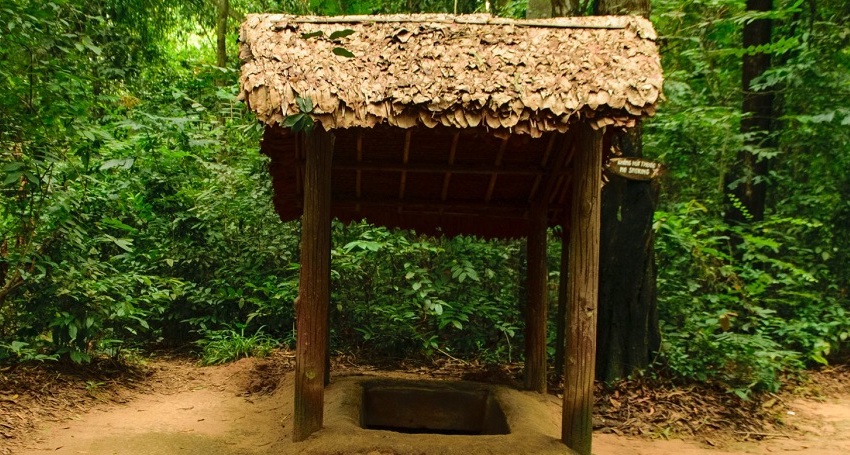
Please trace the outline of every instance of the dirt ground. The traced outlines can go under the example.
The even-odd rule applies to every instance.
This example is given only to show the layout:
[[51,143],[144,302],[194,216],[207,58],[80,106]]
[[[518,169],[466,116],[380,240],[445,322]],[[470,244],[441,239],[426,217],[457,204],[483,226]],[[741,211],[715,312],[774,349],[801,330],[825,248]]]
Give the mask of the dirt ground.
[[[135,371],[63,380],[69,374],[53,373],[29,378],[23,385],[20,372],[0,372],[0,454],[38,455],[49,453],[59,454],[122,455],[150,454],[247,455],[298,453],[326,453],[375,455],[441,453],[453,453],[446,446],[467,446],[453,441],[468,441],[454,438],[487,438],[483,436],[404,435],[404,443],[391,449],[377,443],[384,432],[377,432],[375,449],[350,452],[335,450],[333,437],[343,444],[350,436],[325,429],[321,444],[295,444],[291,442],[291,419],[293,404],[292,355],[281,351],[269,360],[246,359],[218,367],[200,367],[186,359],[156,358],[148,360],[146,366]],[[850,372],[840,369],[815,378],[807,389],[792,396],[781,396],[769,404],[779,423],[768,432],[754,434],[751,426],[727,426],[725,432],[699,432],[677,440],[665,426],[643,436],[629,436],[598,423],[592,450],[597,455],[634,454],[716,455],[794,453],[813,455],[850,454]],[[534,424],[554,440],[558,435],[560,408],[557,396],[549,395],[539,397]],[[334,371],[340,377],[377,373],[366,368],[338,365]],[[404,373],[405,377],[432,378],[440,373],[413,370]],[[470,455],[487,452],[475,449],[474,442],[460,452]],[[651,409],[657,413],[665,404],[656,402]],[[443,449],[437,442],[441,437],[448,441]],[[515,453],[524,453],[522,446],[514,446]]]

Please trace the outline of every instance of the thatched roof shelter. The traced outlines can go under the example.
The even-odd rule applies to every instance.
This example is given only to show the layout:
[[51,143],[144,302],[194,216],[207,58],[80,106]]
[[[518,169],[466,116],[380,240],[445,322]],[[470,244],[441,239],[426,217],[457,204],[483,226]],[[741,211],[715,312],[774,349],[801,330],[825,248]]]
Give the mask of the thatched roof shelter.
[[[296,98],[309,98],[315,106],[310,115],[326,129],[336,129],[333,215],[344,221],[367,219],[380,225],[416,229],[421,233],[475,234],[487,237],[522,237],[527,230],[528,202],[544,191],[552,204],[549,224],[566,224],[570,138],[563,135],[577,121],[599,128],[607,125],[628,126],[641,116],[652,115],[661,95],[662,74],[651,24],[643,18],[623,16],[568,18],[515,22],[483,15],[455,16],[429,14],[408,16],[308,17],[251,14],[241,28],[242,98],[268,127],[262,148],[272,159],[277,209],[284,221],[298,218],[302,211],[303,180],[298,162],[305,160],[294,135],[278,126],[287,116],[300,113]],[[353,53],[353,58],[335,54],[338,47]],[[545,175],[557,175],[556,181],[545,184]],[[329,38],[346,30],[342,38]]]
[[[327,369],[319,359],[326,351],[330,216],[346,221],[365,219],[380,225],[415,229],[421,233],[528,238],[528,302],[526,332],[526,387],[546,391],[546,226],[571,226],[568,282],[573,326],[567,344],[568,379],[576,382],[565,396],[564,441],[573,446],[589,445],[598,261],[599,195],[603,151],[602,132],[606,126],[629,127],[639,118],[653,114],[661,97],[662,75],[652,24],[643,18],[622,16],[543,19],[530,21],[498,19],[485,15],[431,15],[302,17],[283,15],[250,15],[241,27],[241,98],[266,126],[261,150],[270,157],[276,208],[283,220],[302,218],[302,269],[298,324],[295,438],[301,440],[322,426],[322,391],[315,381]],[[309,134],[283,127],[286,118],[306,113],[319,125]]]

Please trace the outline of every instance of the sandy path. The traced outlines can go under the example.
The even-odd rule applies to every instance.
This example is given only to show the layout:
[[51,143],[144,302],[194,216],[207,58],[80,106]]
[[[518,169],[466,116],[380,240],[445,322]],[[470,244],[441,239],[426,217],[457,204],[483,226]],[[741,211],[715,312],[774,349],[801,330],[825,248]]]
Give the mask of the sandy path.
[[250,397],[242,393],[239,386],[244,383],[252,362],[243,361],[226,367],[198,368],[183,364],[175,366],[177,374],[184,374],[186,379],[173,381],[170,388],[137,397],[126,404],[109,406],[76,416],[64,423],[47,425],[37,437],[16,453],[28,454],[169,454],[173,453],[206,455],[263,453],[263,448],[269,446],[281,438],[281,419],[285,414],[279,411],[284,404],[272,396]]
[[[181,364],[173,368],[186,378],[153,393],[139,396],[124,404],[114,404],[76,416],[63,423],[46,423],[40,432],[13,453],[25,455],[54,453],[58,455],[84,454],[97,455],[145,455],[158,454],[239,455],[299,453],[299,446],[291,443],[288,425],[292,410],[292,388],[291,373],[284,378],[275,394],[250,396],[243,393],[254,361],[245,360],[227,366],[202,368]],[[786,422],[793,436],[772,437],[758,443],[740,443],[725,441],[697,441],[633,438],[607,434],[594,435],[594,453],[598,455],[655,455],[659,454],[692,455],[773,454],[837,455],[850,454],[850,390],[845,394],[822,402],[802,399],[792,402]],[[551,407],[552,418],[559,416],[560,410],[554,403]]]

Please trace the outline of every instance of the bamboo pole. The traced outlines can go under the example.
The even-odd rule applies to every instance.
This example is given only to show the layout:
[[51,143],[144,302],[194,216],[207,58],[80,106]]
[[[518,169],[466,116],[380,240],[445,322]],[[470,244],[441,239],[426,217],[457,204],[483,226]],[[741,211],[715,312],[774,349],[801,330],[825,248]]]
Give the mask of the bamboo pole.
[[302,221],[301,248],[301,264],[299,290],[299,302],[296,309],[297,325],[295,396],[293,440],[298,443],[323,427],[323,405],[328,333],[328,315],[330,295],[330,242],[331,171],[334,135],[317,126],[312,132],[305,135],[304,150],[307,160],[304,178],[304,207]]
[[571,214],[568,276],[569,314],[565,353],[565,387],[563,399],[562,430],[562,441],[581,455],[591,455],[593,388],[596,348],[596,334],[599,264],[602,146],[602,130],[594,130],[585,124],[580,127],[573,168],[575,173]]

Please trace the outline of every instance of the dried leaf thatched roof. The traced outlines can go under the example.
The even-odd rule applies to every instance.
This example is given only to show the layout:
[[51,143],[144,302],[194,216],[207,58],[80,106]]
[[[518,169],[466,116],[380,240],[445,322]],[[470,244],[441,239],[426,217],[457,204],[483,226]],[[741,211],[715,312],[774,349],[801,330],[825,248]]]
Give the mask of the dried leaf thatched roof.
[[[483,15],[456,16],[431,14],[396,16],[304,17],[281,15],[250,15],[241,28],[242,96],[261,121],[272,125],[299,111],[296,96],[308,98],[316,105],[311,115],[326,128],[372,127],[384,123],[404,128],[418,126],[478,127],[538,137],[549,131],[565,132],[571,120],[588,119],[595,125],[630,125],[637,117],[653,114],[662,89],[662,73],[652,25],[644,18],[625,16],[565,18],[515,22]],[[354,32],[332,40],[332,33],[345,30]],[[339,56],[337,47],[349,51],[354,57]]]

